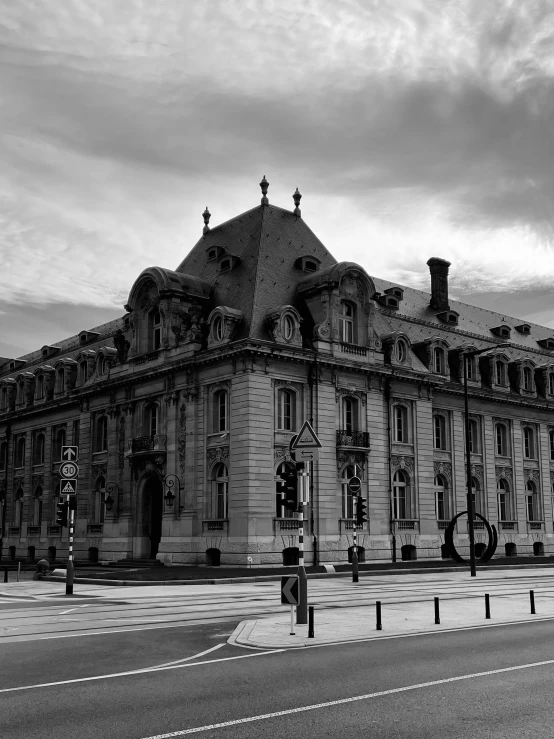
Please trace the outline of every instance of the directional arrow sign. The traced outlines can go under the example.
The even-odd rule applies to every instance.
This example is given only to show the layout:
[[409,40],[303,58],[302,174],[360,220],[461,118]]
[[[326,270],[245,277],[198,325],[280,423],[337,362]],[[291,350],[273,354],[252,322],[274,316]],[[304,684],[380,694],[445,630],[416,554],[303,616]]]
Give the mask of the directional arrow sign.
[[78,480],[74,479],[61,480],[61,484],[60,495],[76,495],[77,487],[77,481]]
[[283,576],[281,579],[281,603],[289,605],[298,605],[299,601],[299,593],[298,576]]
[[72,461],[77,459],[78,455],[78,446],[67,446],[63,445],[62,448],[62,452],[61,456],[62,460],[67,461]]
[[310,423],[306,419],[299,433],[291,444],[291,450],[311,448],[321,448],[322,444],[315,433]]
[[73,462],[63,462],[60,467],[60,474],[62,478],[67,479],[72,479],[77,477],[79,472],[79,468],[77,464]]

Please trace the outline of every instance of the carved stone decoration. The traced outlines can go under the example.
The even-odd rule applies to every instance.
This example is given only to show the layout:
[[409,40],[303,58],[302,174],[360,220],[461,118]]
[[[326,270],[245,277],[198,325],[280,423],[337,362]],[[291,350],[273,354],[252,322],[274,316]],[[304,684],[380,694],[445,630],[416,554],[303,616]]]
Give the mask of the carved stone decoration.
[[24,486],[24,476],[15,476],[13,480],[13,489],[15,493],[19,488],[23,488]]
[[393,474],[399,469],[407,471],[412,476],[414,469],[414,462],[413,458],[404,456],[391,456],[391,470]]
[[170,325],[174,338],[174,346],[177,347],[182,344],[204,342],[206,321],[203,315],[201,306],[193,304],[189,306],[180,305],[173,308],[170,319]]
[[283,345],[298,346],[302,346],[302,337],[300,331],[300,326],[303,320],[297,310],[292,305],[283,305],[276,309],[271,311],[266,314],[266,324],[274,342]]
[[226,306],[217,306],[210,314],[208,318],[208,322],[210,329],[208,337],[208,347],[224,345],[229,343],[232,339],[238,324],[243,320],[243,312]]
[[101,477],[105,477],[107,473],[107,464],[96,464],[92,466],[92,480],[94,481]]
[[35,490],[38,486],[43,487],[44,482],[44,478],[43,475],[39,474],[34,474],[32,477],[32,489]]
[[512,489],[512,469],[507,467],[496,467],[496,478],[497,484],[500,479],[506,479],[510,485],[510,489]]
[[172,391],[174,392],[167,393],[164,397],[165,403],[169,406],[170,404],[175,405],[178,401],[179,396],[179,392],[177,391]]
[[3,479],[0,479],[0,500],[2,500],[6,491],[6,482],[5,478],[1,478]]
[[224,463],[227,467],[229,464],[229,446],[220,446],[215,448],[209,448],[207,451],[207,456],[208,468],[210,469],[217,463]]
[[525,482],[531,481],[536,484],[538,489],[540,482],[540,473],[538,469],[524,469],[524,478]]
[[449,463],[441,461],[434,461],[434,476],[441,475],[446,478],[449,486],[451,486],[452,480],[452,465]]
[[125,453],[125,416],[120,416],[119,429],[118,452],[118,467],[121,471],[124,467]]
[[52,485],[55,488],[56,485],[60,482],[61,478],[61,476],[59,472],[53,472],[51,477]]
[[340,285],[340,294],[348,300],[355,301],[361,305],[365,304],[365,293],[364,286],[361,280],[352,273],[344,275]]
[[292,461],[290,450],[288,447],[274,447],[274,465],[277,466],[284,462],[288,462]]
[[329,341],[331,337],[330,305],[330,298],[328,294],[321,294],[321,304],[324,317],[322,321],[314,326],[313,335],[313,339],[318,340]]
[[344,467],[350,465],[358,465],[362,470],[362,475],[365,469],[367,459],[367,455],[365,452],[357,451],[350,451],[341,449],[337,451],[337,470],[340,470]]
[[180,471],[184,472],[185,468],[186,454],[186,406],[183,402],[180,407],[179,422],[179,428],[177,438],[177,442]]
[[479,465],[471,464],[471,475],[478,480],[481,488],[483,487],[484,475],[483,465]]
[[111,419],[115,418],[115,417],[119,416],[119,405],[115,404],[108,406],[107,411],[108,414]]
[[355,389],[341,388],[336,388],[335,395],[336,402],[338,403],[342,397],[354,397],[360,400],[363,406],[365,406],[367,401],[367,392]]
[[[128,354],[130,347],[130,342],[126,339],[122,329],[118,329],[113,337],[113,343],[115,347],[117,354],[117,360],[119,364],[124,364],[127,360]],[[134,323],[130,324],[135,328],[134,327]]]

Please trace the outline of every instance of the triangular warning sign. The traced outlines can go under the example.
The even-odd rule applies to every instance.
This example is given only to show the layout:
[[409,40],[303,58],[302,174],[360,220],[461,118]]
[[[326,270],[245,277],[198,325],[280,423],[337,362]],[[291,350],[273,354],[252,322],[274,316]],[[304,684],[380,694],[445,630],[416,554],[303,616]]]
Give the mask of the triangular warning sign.
[[315,433],[310,423],[306,419],[299,433],[291,446],[291,450],[302,448],[321,448],[322,444]]
[[76,481],[74,480],[66,480],[65,483],[64,487],[62,488],[61,493],[67,495],[75,494],[76,490]]

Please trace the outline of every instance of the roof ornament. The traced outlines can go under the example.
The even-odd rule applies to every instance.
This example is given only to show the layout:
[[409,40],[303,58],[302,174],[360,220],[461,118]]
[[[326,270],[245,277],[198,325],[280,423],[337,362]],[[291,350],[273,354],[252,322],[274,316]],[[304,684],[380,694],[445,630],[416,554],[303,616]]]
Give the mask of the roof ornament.
[[301,211],[299,207],[302,196],[297,187],[293,195],[293,197],[292,195],[295,205],[294,214],[299,217],[301,216]]
[[202,215],[203,215],[204,223],[203,234],[207,234],[210,230],[209,226],[209,222],[211,215],[209,211],[207,205],[206,208]]
[[261,188],[263,197],[261,198],[261,202],[262,206],[269,205],[269,201],[267,197],[267,192],[269,184],[269,183],[266,179],[265,175],[264,175],[261,182],[259,183]]

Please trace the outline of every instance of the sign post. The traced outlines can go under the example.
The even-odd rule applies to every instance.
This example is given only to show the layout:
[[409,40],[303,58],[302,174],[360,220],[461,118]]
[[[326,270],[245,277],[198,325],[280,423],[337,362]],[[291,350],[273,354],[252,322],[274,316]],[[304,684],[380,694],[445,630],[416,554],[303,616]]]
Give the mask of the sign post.
[[299,433],[291,440],[290,449],[299,459],[297,463],[297,470],[300,464],[304,463],[299,474],[300,493],[298,506],[299,520],[299,564],[298,568],[299,588],[299,603],[297,609],[297,624],[308,624],[308,604],[307,581],[304,559],[304,505],[309,502],[309,490],[310,474],[306,469],[307,463],[318,458],[319,450],[322,445],[310,423],[306,420],[303,424]]
[[[359,580],[357,543],[357,520],[358,496],[361,491],[361,479],[356,475],[348,480],[348,489],[352,496],[352,504],[354,516],[353,531],[352,571],[352,582],[357,583]],[[356,466],[354,471],[357,471]]]
[[77,482],[77,477],[79,470],[78,466],[75,461],[78,457],[78,446],[62,446],[62,463],[60,466],[60,495],[67,495],[68,507],[68,527],[69,531],[68,554],[68,561],[66,573],[66,595],[73,595],[73,590],[74,571],[73,550],[73,544],[75,521]]

